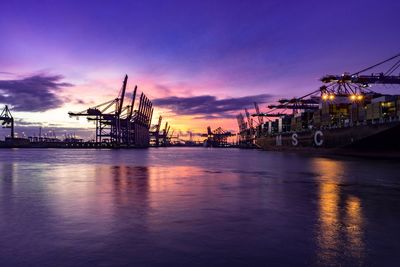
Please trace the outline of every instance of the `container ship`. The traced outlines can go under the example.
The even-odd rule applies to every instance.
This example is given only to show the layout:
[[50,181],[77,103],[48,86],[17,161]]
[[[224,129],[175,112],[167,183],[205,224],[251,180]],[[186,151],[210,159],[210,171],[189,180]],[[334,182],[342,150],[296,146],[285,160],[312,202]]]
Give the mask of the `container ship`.
[[[400,95],[376,93],[372,88],[378,85],[391,86],[400,84],[400,75],[392,75],[400,67],[400,54],[372,66],[352,74],[346,73],[342,75],[327,75],[320,79],[324,84],[317,90],[298,98],[279,100],[277,104],[269,105],[269,112],[261,113],[257,104],[255,104],[256,113],[251,115],[246,111],[247,123],[243,115],[237,116],[240,131],[239,142],[244,146],[255,146],[267,150],[303,151],[312,152],[333,152],[358,155],[400,156]],[[390,62],[395,62],[387,71],[376,74],[362,75],[365,72]],[[258,118],[258,126],[253,126],[254,122],[251,116]]]

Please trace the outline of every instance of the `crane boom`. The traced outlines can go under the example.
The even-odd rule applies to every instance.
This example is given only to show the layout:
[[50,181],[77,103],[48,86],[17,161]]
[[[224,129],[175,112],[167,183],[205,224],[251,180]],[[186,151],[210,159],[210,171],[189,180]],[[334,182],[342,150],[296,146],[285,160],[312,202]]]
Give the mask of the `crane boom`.
[[163,132],[165,135],[168,127],[168,122],[165,123],[165,128],[164,128]]
[[121,95],[119,99],[119,103],[118,110],[117,114],[119,115],[121,114],[124,100],[126,88],[128,77],[128,75],[126,75],[123,82],[122,90]]
[[258,113],[256,114],[252,114],[253,117],[257,116],[260,117],[282,117],[287,116],[290,114],[280,113]]
[[159,133],[162,121],[162,117],[160,114],[158,122],[156,129],[156,133]]
[[137,87],[136,85],[133,92],[132,99],[130,109],[128,117],[130,119],[132,118],[134,106],[135,99],[136,97]]
[[300,109],[305,109],[316,110],[320,107],[317,105],[304,105],[306,104],[294,105],[290,104],[290,105],[279,104],[277,105],[269,105],[268,108],[279,109],[295,109],[293,110]]
[[[323,83],[344,85],[349,84],[353,84],[360,85],[365,87],[371,84],[400,84],[400,75],[393,75],[394,71],[400,68],[400,54],[391,57],[390,58],[366,68],[352,74],[348,73],[345,73],[341,75],[326,75],[320,79]],[[387,63],[392,62],[396,59],[395,63],[390,66],[391,67],[384,72],[381,72],[377,74],[365,75],[365,72]]]
[[345,74],[343,75],[327,75],[321,78],[322,83],[349,83],[366,85],[371,84],[400,84],[400,75],[398,76],[387,76],[383,74],[385,73],[379,73],[381,74],[363,75],[353,75],[353,76]]
[[248,125],[251,130],[253,128],[253,124],[251,119],[249,111],[248,112],[247,108],[245,108],[245,113],[248,121]]
[[[255,110],[256,110],[256,114],[260,114],[260,111],[259,106],[257,102],[254,102]],[[258,118],[259,124],[263,124],[264,123],[263,118],[262,116],[258,116]]]

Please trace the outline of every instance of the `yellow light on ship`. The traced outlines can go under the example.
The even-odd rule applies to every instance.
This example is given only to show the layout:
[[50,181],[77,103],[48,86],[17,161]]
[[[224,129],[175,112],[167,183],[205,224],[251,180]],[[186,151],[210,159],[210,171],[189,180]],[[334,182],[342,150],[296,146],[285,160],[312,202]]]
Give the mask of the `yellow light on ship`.
[[357,100],[362,100],[363,99],[363,95],[358,95],[357,98]]
[[353,94],[353,95],[350,96],[350,98],[353,102],[354,101],[357,99],[357,96]]
[[323,93],[322,98],[323,100],[327,100],[328,99],[328,95],[324,94]]
[[336,97],[332,94],[330,94],[329,97],[330,100],[332,100]]

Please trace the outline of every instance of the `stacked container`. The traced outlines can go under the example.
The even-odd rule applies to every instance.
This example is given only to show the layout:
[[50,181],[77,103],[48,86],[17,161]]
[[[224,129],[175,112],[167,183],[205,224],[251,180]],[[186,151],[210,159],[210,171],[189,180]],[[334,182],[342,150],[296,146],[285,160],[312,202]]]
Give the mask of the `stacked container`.
[[400,96],[399,96],[396,101],[396,104],[397,116],[400,117]]
[[313,117],[314,127],[319,128],[321,125],[321,110],[318,110],[314,112]]
[[382,118],[382,103],[380,102],[376,102],[371,104],[372,106],[372,119],[378,119]]

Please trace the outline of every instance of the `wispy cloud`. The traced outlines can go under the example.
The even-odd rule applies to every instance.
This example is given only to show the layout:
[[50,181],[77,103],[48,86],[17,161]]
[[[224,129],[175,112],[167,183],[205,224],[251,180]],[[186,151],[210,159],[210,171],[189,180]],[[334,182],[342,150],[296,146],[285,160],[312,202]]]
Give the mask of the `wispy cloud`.
[[8,104],[13,106],[13,110],[18,111],[27,111],[31,112],[44,111],[60,107],[64,102],[57,94],[65,87],[74,86],[70,83],[62,82],[63,76],[59,75],[38,74],[20,79],[8,80],[0,80],[0,103]]
[[7,75],[15,75],[13,73],[4,71],[0,71],[0,74]]
[[242,97],[232,98],[218,99],[214,96],[208,95],[189,97],[170,97],[160,98],[153,100],[153,104],[158,107],[166,108],[178,115],[199,115],[195,118],[207,119],[224,118],[233,117],[233,112],[241,110],[247,107],[252,107],[254,102],[265,103],[271,100],[272,96],[268,94],[260,94],[258,95],[246,96]]

